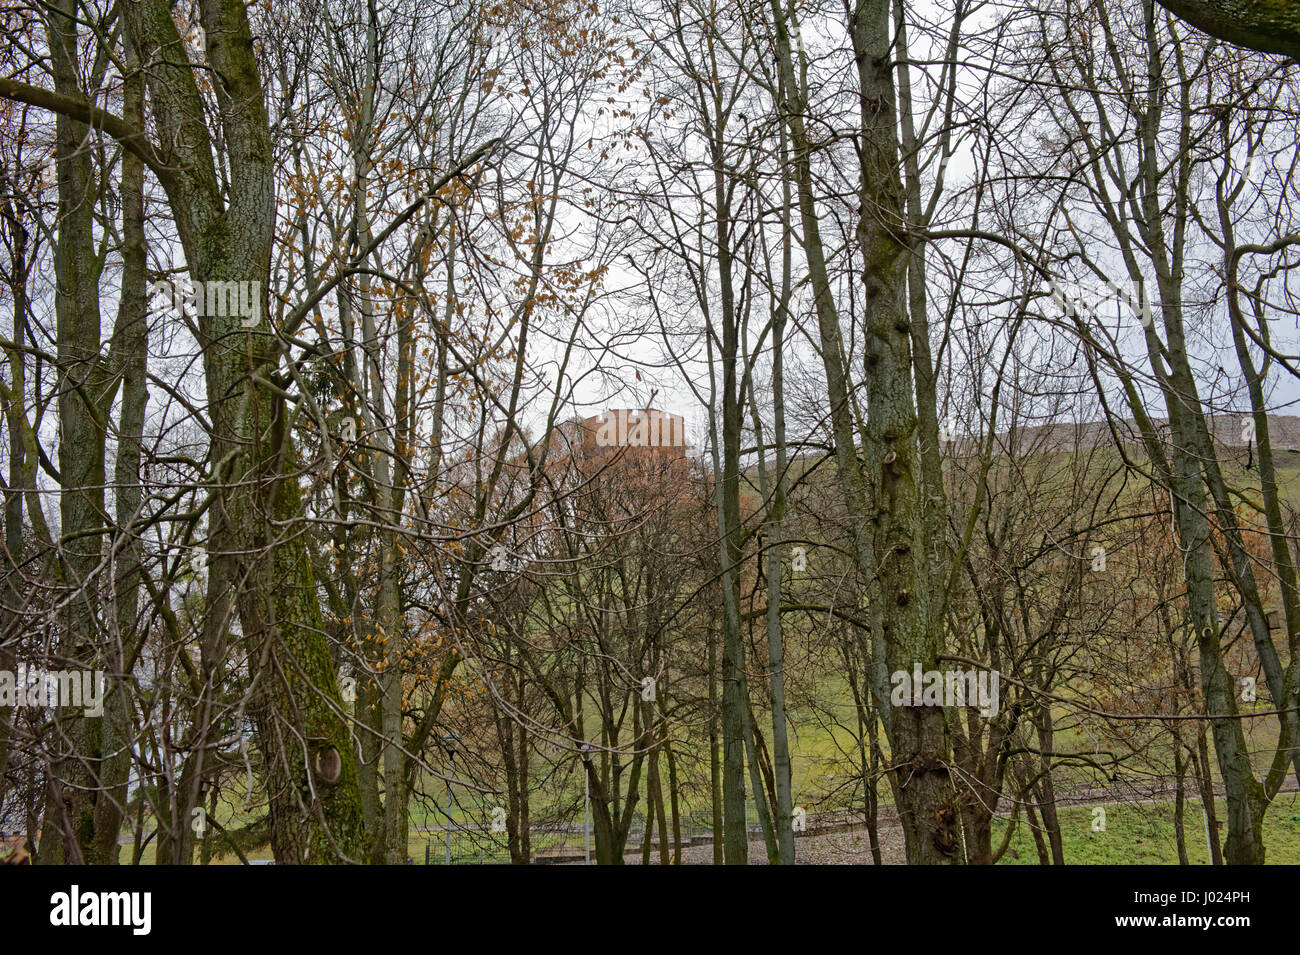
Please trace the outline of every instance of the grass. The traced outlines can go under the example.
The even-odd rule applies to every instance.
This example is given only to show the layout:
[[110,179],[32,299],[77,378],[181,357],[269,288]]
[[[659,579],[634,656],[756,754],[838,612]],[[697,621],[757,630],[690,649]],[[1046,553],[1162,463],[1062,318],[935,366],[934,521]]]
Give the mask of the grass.
[[[1093,807],[1071,807],[1059,811],[1064,855],[1068,864],[1177,865],[1178,861],[1174,823],[1174,803],[1161,803],[1105,806],[1105,831],[1093,831]],[[1300,794],[1279,794],[1266,813],[1264,831],[1267,864],[1300,865]],[[1190,865],[1208,865],[1209,860],[1203,819],[1199,802],[1193,799],[1187,802],[1184,828]],[[1038,864],[1038,857],[1032,834],[1022,818],[1012,837],[1008,851],[1001,860],[1002,864]],[[998,846],[1005,833],[1006,820],[994,820],[994,846]],[[1215,804],[1221,820],[1226,816],[1226,805],[1219,799]]]

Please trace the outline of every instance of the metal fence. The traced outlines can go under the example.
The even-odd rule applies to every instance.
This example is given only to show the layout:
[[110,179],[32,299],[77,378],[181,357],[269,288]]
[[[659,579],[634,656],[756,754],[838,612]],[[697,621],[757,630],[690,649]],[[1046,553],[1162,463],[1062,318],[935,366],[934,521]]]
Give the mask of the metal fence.
[[[479,827],[453,825],[415,827],[424,842],[423,857],[411,859],[416,864],[441,865],[509,864],[511,860],[507,834]],[[536,864],[579,861],[585,858],[587,842],[583,822],[573,823],[551,823],[534,825],[529,827],[529,860]],[[679,820],[681,845],[685,847],[712,842],[713,835],[711,811],[684,814]],[[633,818],[625,846],[625,853],[632,854],[642,850],[646,832],[646,819],[638,812]],[[652,852],[657,853],[661,836],[656,823],[652,836]],[[675,846],[671,817],[668,821],[668,843]],[[761,839],[762,829],[755,823],[751,827],[751,835]],[[595,837],[593,832],[590,836],[591,851],[594,859]]]
[[509,864],[511,860],[506,834],[474,829],[451,826],[440,829],[424,830],[425,842],[423,865]]

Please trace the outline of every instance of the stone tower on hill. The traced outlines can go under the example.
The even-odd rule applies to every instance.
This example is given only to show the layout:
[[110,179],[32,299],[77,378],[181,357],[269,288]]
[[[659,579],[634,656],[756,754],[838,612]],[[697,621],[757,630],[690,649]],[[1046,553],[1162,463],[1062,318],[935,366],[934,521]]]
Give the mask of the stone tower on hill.
[[684,418],[680,416],[652,408],[642,409],[610,409],[599,415],[587,418],[581,425],[583,443],[590,447],[617,449],[623,447],[637,447],[653,449],[662,454],[675,457],[685,457],[687,448]]

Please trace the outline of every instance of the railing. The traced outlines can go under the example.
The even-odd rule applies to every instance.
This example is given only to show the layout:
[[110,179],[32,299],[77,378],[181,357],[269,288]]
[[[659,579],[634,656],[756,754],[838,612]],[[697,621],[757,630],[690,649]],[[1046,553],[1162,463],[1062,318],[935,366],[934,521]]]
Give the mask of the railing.
[[[414,828],[424,839],[424,858],[411,861],[430,865],[459,864],[509,864],[511,860],[507,833],[454,825],[448,826],[418,826]],[[555,822],[535,824],[529,828],[529,859],[535,864],[583,861],[585,857],[586,843],[582,823]],[[797,838],[817,834],[856,828],[865,825],[861,810],[834,810],[807,814],[803,818],[803,828],[795,832]],[[709,811],[685,814],[680,820],[680,836],[682,848],[713,842],[712,816]],[[624,849],[625,855],[635,855],[643,851],[646,828],[644,814],[634,816]],[[651,854],[657,858],[661,836],[656,822],[652,835]],[[752,819],[748,829],[752,839],[762,840],[762,826]],[[881,806],[881,822],[891,821],[895,818],[891,807]],[[667,840],[671,850],[677,844],[669,818]],[[593,832],[591,839],[593,858],[595,849]]]

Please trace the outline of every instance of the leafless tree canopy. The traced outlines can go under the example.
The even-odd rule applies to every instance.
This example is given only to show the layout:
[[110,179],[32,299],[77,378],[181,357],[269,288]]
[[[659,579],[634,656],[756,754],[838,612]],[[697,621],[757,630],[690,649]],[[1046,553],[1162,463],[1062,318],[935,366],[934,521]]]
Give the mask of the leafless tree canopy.
[[855,861],[986,865],[1025,854],[1045,864],[1137,858],[1094,810],[1119,802],[1159,820],[1169,861],[1262,864],[1300,778],[1300,416],[1300,193],[1299,14],[1284,0],[850,0],[614,0],[305,0],[0,0],[0,498],[0,858],[44,864],[371,863],[549,859],[786,864],[827,851],[814,834],[863,827]]

